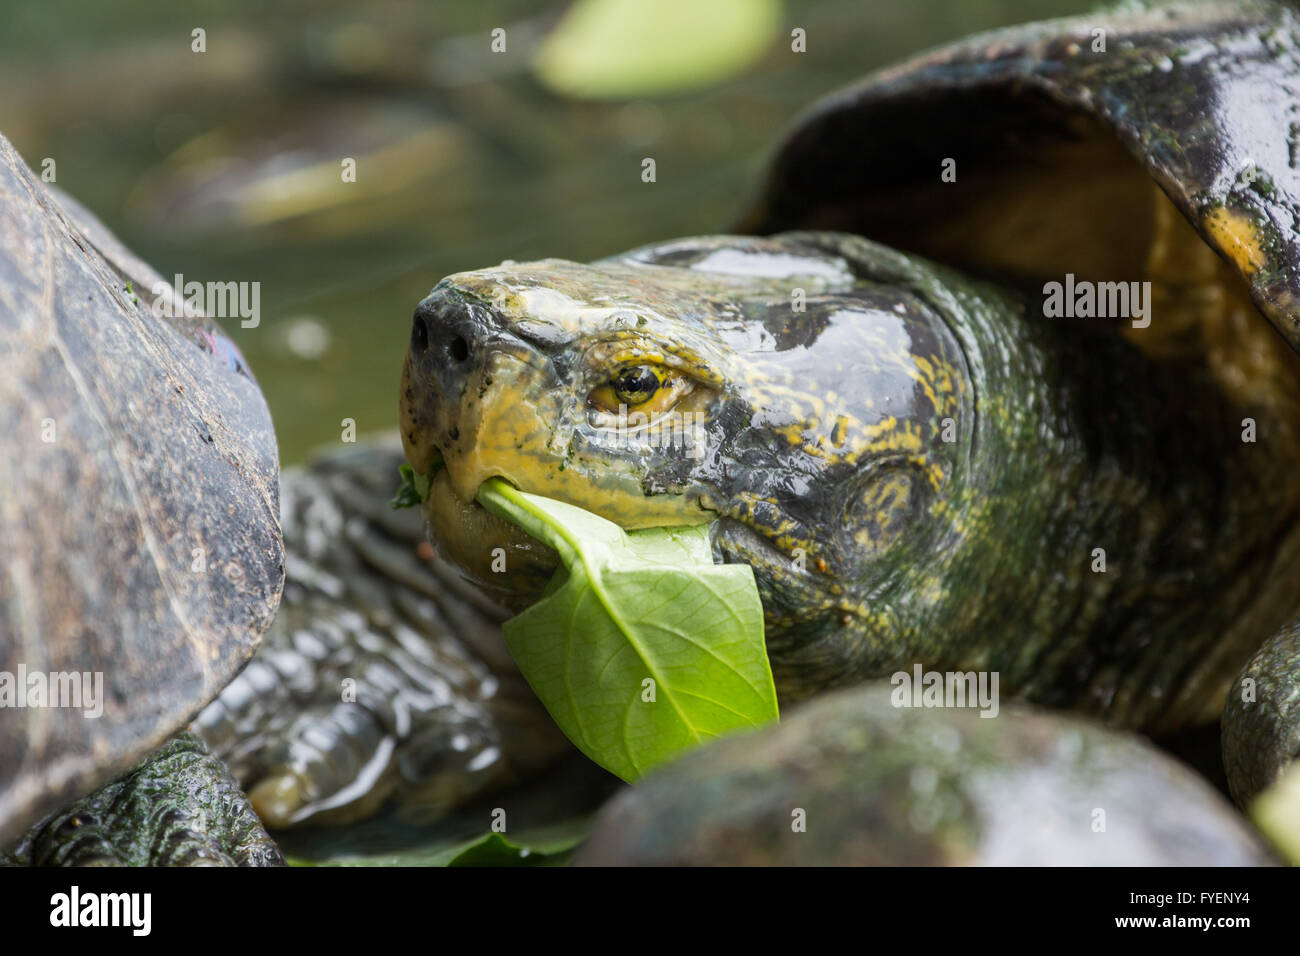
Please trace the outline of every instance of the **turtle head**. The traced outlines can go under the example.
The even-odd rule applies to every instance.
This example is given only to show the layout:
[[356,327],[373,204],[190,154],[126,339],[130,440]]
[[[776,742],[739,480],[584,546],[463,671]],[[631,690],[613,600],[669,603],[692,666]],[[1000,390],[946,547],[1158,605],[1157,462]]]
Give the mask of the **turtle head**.
[[431,474],[425,514],[435,541],[445,553],[512,605],[533,599],[555,565],[551,553],[474,503],[481,482],[498,475],[520,489],[584,507],[629,529],[706,523],[712,517],[700,501],[702,466],[698,452],[707,440],[698,426],[719,398],[720,376],[700,350],[705,338],[683,314],[702,306],[686,290],[659,282],[628,264],[583,265],[559,260],[546,260],[458,274],[442,280],[417,307],[402,383],[401,422],[407,457],[418,472]]
[[521,489],[584,507],[628,529],[713,522],[716,555],[753,566],[768,616],[769,640],[811,613],[828,614],[847,601],[845,584],[922,523],[961,455],[959,420],[967,393],[961,350],[942,322],[916,296],[893,287],[861,282],[841,257],[786,238],[707,237],[667,243],[589,265],[550,259],[454,275],[440,282],[417,307],[402,386],[402,429],[408,457],[416,471],[433,474],[425,514],[440,549],[516,605],[535,598],[553,566],[553,556],[473,503],[481,481],[499,475]]

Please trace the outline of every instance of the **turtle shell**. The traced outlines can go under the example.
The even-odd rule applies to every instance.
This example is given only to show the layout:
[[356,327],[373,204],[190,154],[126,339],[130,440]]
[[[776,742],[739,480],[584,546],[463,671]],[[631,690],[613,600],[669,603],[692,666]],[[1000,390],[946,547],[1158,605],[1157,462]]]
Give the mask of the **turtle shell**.
[[1155,3],[991,32],[933,51],[881,72],[814,105],[779,149],[758,202],[741,223],[743,231],[765,234],[792,229],[841,229],[969,268],[1005,276],[1093,272],[1105,279],[1137,278],[1153,242],[1152,181],[1244,282],[1254,303],[1295,350],[1300,346],[1300,15],[1279,1]]
[[183,725],[248,660],[277,609],[284,573],[278,514],[278,455],[268,409],[239,352],[211,321],[198,317],[161,318],[153,304],[169,298],[163,278],[130,253],[84,210],[56,196],[37,179],[8,142],[0,137],[0,536],[4,544],[0,573],[0,842],[13,837],[37,817],[126,769]]

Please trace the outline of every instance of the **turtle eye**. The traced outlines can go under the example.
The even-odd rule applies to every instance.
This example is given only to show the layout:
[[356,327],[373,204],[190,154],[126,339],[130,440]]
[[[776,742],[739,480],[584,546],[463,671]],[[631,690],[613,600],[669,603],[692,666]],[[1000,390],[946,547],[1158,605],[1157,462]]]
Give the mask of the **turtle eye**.
[[663,382],[664,373],[656,367],[647,365],[639,365],[620,370],[610,383],[616,399],[629,407],[641,405],[653,398],[660,388]]
[[635,413],[654,418],[670,411],[682,400],[695,391],[694,383],[679,371],[661,365],[642,364],[620,366],[588,395],[587,402],[589,419],[596,427],[612,427],[606,416]]

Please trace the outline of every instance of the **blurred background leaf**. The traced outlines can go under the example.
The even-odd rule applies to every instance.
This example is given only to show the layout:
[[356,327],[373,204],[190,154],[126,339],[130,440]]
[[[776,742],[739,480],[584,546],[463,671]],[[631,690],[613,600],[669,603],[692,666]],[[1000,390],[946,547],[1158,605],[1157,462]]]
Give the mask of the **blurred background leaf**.
[[577,0],[542,42],[533,63],[542,85],[562,95],[602,99],[645,97],[698,89],[731,78],[749,67],[772,45],[780,25],[781,13],[779,0],[659,0],[651,4],[640,0]]

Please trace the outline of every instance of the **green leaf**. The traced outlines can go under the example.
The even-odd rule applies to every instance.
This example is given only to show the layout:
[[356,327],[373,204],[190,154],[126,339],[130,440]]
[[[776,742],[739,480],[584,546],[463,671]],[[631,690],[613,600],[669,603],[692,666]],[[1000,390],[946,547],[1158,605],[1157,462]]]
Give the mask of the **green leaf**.
[[395,496],[389,502],[390,507],[396,510],[420,505],[428,495],[430,482],[427,476],[415,474],[411,465],[404,463],[399,468],[399,473],[402,479],[401,484]]
[[703,88],[737,75],[757,61],[774,42],[781,24],[780,0],[626,0],[577,0],[541,45],[532,65],[539,80],[551,90],[565,96],[595,99],[617,99],[664,95]]
[[575,506],[519,491],[498,478],[482,484],[477,497],[484,506],[555,549],[564,565],[543,598],[503,626],[507,643],[524,676],[562,730],[591,759],[629,782],[680,752],[731,731],[759,726],[778,718],[778,704],[764,640],[762,609],[751,567],[713,564],[706,527],[664,528],[625,532],[617,525]]
[[569,854],[579,841],[575,840],[561,849],[544,852],[510,841],[498,833],[488,833],[460,847],[457,852],[445,865],[453,867],[509,866],[541,866],[558,865],[566,862]]

